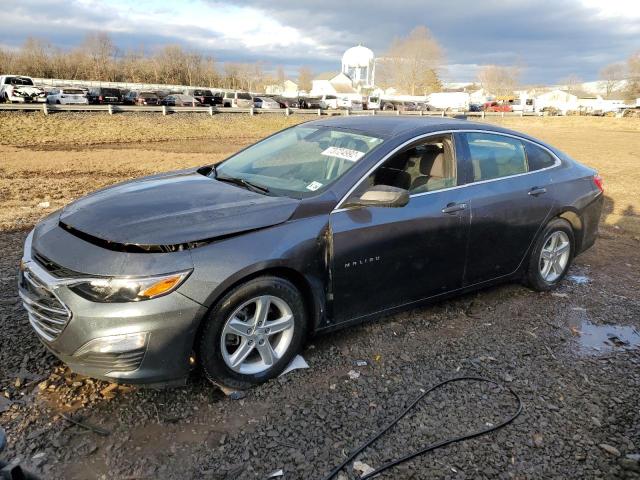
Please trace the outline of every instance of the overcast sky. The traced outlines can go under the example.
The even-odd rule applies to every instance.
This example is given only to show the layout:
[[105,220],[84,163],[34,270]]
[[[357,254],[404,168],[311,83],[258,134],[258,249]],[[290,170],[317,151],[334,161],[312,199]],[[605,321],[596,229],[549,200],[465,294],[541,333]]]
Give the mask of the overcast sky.
[[346,48],[362,42],[380,56],[395,37],[402,36],[418,25],[427,26],[445,51],[447,64],[441,75],[447,81],[473,81],[478,64],[518,64],[524,67],[522,80],[527,83],[555,83],[573,73],[585,80],[595,80],[602,65],[625,60],[634,51],[640,49],[640,0],[454,0],[447,2],[436,0],[317,0],[252,0],[233,2],[206,0],[137,0],[133,2],[121,0],[20,0],[5,5],[0,11],[0,45],[16,49],[29,36],[39,37],[60,48],[69,49],[77,46],[88,32],[107,31],[121,50],[143,47],[151,52],[167,44],[179,44],[212,56],[218,61],[253,62],[261,60],[271,66],[284,65],[287,71],[294,73],[299,65],[309,65],[316,73],[340,69],[340,58]]

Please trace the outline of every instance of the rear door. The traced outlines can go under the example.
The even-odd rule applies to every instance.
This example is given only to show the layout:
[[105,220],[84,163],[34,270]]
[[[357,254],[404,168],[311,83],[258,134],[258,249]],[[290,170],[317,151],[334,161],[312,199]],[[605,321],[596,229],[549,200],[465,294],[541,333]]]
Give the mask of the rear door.
[[408,148],[393,156],[364,181],[355,191],[356,196],[371,185],[389,185],[410,190],[410,202],[402,208],[364,207],[336,210],[329,216],[333,243],[331,263],[331,276],[333,297],[333,318],[339,323],[430,297],[460,288],[462,284],[470,217],[467,194],[464,188],[457,188],[457,171],[452,135],[440,135]]
[[526,145],[530,142],[510,135],[480,132],[469,132],[462,135],[465,147],[468,185],[464,188],[468,194],[471,210],[471,226],[464,284],[471,285],[514,273],[524,258],[537,233],[546,222],[553,206],[552,183],[552,170],[549,165],[537,167],[529,162]]

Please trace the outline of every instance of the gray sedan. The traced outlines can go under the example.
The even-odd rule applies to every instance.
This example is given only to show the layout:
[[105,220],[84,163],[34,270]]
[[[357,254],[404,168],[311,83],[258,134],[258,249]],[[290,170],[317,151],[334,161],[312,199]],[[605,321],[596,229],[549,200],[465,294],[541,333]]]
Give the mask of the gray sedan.
[[217,164],[151,176],[99,190],[44,218],[28,236],[21,265],[19,292],[33,329],[47,348],[79,373],[116,382],[182,384],[196,362],[211,382],[238,390],[280,375],[311,335],[370,320],[375,317],[507,281],[525,281],[533,290],[552,290],[562,281],[574,257],[594,244],[603,201],[602,179],[591,169],[535,138],[491,125],[442,118],[350,117],[309,122],[281,131]]

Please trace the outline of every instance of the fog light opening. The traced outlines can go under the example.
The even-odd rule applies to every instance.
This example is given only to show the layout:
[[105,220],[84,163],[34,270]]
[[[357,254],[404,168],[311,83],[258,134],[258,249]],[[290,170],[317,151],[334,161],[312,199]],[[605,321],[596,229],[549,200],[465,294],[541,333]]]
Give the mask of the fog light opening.
[[88,342],[75,352],[73,356],[78,357],[89,353],[108,354],[118,354],[141,349],[146,348],[149,336],[148,332],[141,332],[133,334],[127,334],[96,338]]

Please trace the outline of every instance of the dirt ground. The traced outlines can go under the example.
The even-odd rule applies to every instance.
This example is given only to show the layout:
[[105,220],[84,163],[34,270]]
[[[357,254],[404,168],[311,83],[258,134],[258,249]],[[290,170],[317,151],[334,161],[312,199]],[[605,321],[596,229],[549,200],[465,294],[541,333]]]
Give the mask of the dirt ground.
[[[517,284],[501,286],[313,339],[303,353],[311,368],[297,371],[249,391],[244,399],[232,400],[206,384],[196,371],[186,387],[158,391],[113,385],[74,375],[44,350],[31,330],[16,293],[16,269],[25,235],[38,219],[88,191],[132,177],[216,161],[271,132],[301,120],[282,116],[129,115],[1,114],[0,123],[0,237],[4,248],[0,264],[0,423],[9,433],[8,458],[18,458],[48,479],[263,479],[279,468],[287,479],[319,479],[428,386],[458,375],[482,375],[504,382],[520,394],[525,409],[515,422],[498,432],[436,451],[386,473],[380,478],[441,479],[640,478],[640,120],[603,118],[516,118],[500,120],[500,124],[541,138],[600,171],[605,180],[607,204],[597,245],[577,259],[561,289],[553,293],[535,293]],[[475,384],[463,384],[438,391],[359,458],[373,467],[430,443],[500,422],[516,405],[504,392]],[[67,418],[101,428],[102,433],[73,424]]]

